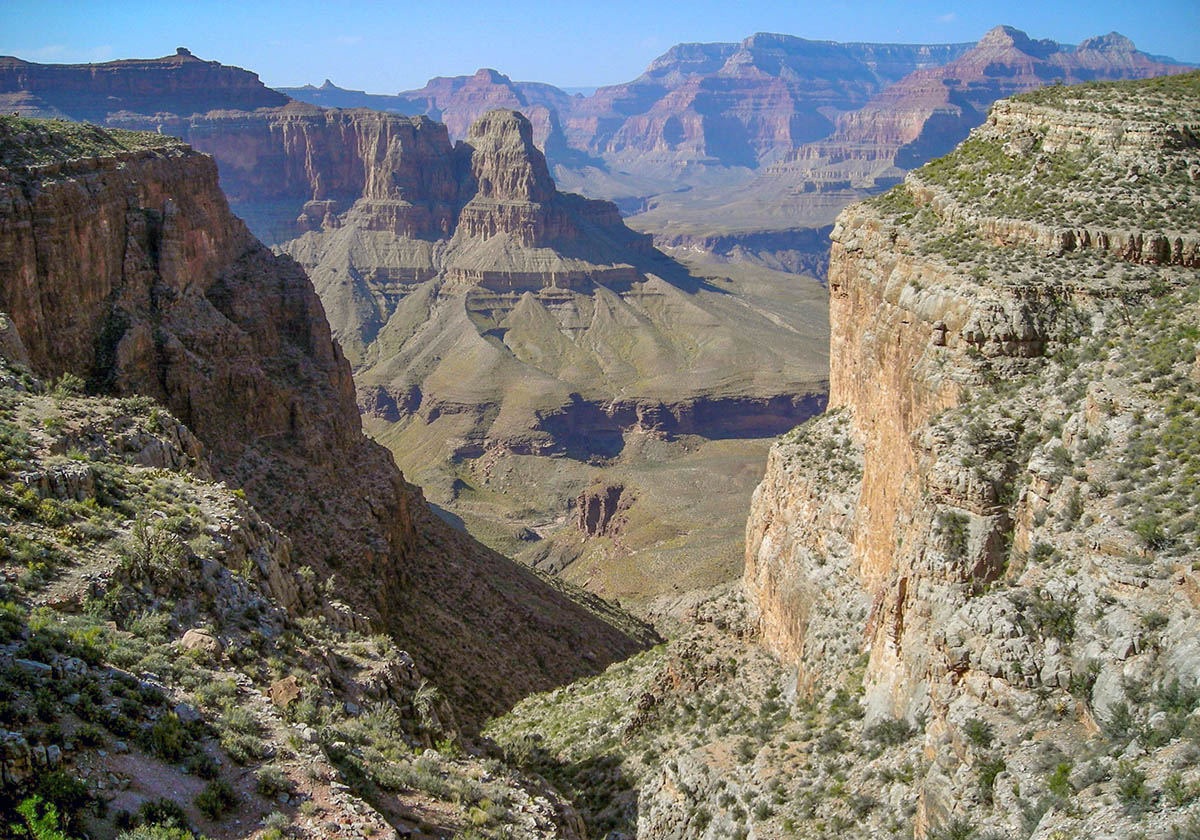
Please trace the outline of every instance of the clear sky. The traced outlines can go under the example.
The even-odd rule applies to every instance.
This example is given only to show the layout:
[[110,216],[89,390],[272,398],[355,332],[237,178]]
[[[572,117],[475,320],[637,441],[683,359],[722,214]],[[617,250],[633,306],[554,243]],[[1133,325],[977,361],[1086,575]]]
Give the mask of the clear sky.
[[596,0],[592,2],[515,0],[419,2],[232,2],[172,0],[107,0],[103,2],[72,2],[61,0],[0,0],[0,53],[40,62],[82,62],[165,55],[184,45],[198,56],[254,70],[270,86],[318,84],[327,76],[340,86],[384,94],[419,87],[431,76],[468,74],[480,67],[492,67],[518,80],[544,81],[566,87],[611,84],[634,79],[652,59],[677,42],[737,41],[757,31],[780,32],[813,39],[929,43],[973,41],[997,23],[1011,24],[1035,36],[1071,43],[1115,30],[1133,39],[1141,50],[1200,64],[1200,0],[1058,0],[1014,0],[1004,3],[921,0],[914,2],[771,0]]

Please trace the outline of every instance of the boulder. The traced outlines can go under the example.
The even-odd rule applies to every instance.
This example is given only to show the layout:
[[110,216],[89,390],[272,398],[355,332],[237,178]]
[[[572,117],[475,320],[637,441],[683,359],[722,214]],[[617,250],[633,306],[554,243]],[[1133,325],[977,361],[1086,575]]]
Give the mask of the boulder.
[[291,675],[274,682],[270,687],[268,691],[271,700],[274,705],[282,709],[286,709],[301,696],[302,690],[295,676]]
[[183,636],[179,644],[182,649],[188,651],[197,651],[210,656],[219,656],[223,651],[223,645],[217,638],[205,631],[193,628],[188,630]]

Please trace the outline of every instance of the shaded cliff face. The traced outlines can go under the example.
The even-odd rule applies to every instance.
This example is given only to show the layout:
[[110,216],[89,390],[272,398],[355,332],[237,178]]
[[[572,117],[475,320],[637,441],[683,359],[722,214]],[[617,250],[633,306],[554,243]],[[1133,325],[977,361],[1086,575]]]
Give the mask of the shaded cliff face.
[[[109,134],[98,129],[3,118],[4,201],[0,230],[0,303],[21,336],[32,367],[45,377],[74,372],[99,389],[148,395],[164,403],[203,440],[218,476],[238,486],[267,518],[291,537],[297,557],[351,606],[344,617],[355,629],[385,631],[403,638],[424,672],[449,693],[469,720],[500,708],[532,689],[578,675],[639,645],[595,612],[606,609],[597,601],[583,608],[523,569],[452,530],[429,512],[418,490],[406,484],[386,451],[362,436],[349,366],[332,338],[320,301],[300,266],[264,248],[231,213],[219,188],[213,159],[155,135]],[[71,133],[83,138],[64,155],[59,137]]]
[[289,98],[264,86],[256,74],[242,69],[196,58],[183,47],[174,55],[156,59],[130,59],[96,64],[58,65],[39,64],[12,57],[0,57],[0,107],[4,112],[39,117],[58,117],[102,123],[110,113],[121,111],[149,114],[161,112],[186,115],[218,109],[254,110],[258,108],[283,106]]
[[[1197,292],[1195,210],[1185,198],[1196,189],[1200,91],[1194,74],[1143,82],[1051,88],[1001,103],[958,151],[911,174],[901,188],[843,212],[834,231],[831,264],[831,413],[787,437],[774,449],[748,523],[745,583],[767,643],[799,668],[801,689],[817,692],[836,682],[863,650],[870,656],[862,683],[868,725],[888,718],[923,719],[926,754],[932,759],[915,812],[918,833],[966,818],[977,826],[1013,830],[1012,812],[1038,783],[1031,743],[1019,730],[1035,720],[1045,742],[1069,764],[1088,760],[1084,738],[1118,756],[1130,743],[1129,715],[1148,729],[1128,771],[1164,779],[1172,757],[1170,728],[1149,736],[1173,711],[1129,686],[1196,687],[1195,539],[1190,488],[1173,504],[1162,495],[1191,468],[1191,458],[1147,448],[1156,428],[1191,427]],[[985,791],[964,789],[998,756],[1004,770]],[[1129,825],[1099,804],[1081,817],[1088,826]],[[1038,837],[1060,829],[1066,817],[1051,810],[1038,818]],[[1003,752],[988,753],[993,733]]]
[[448,234],[453,227],[459,193],[455,160],[444,127],[420,116],[414,118],[368,111],[336,111],[294,102],[286,107],[255,112],[219,111],[188,117],[121,114],[109,116],[108,124],[124,128],[155,131],[179,137],[215,158],[221,171],[221,188],[256,233],[270,241],[285,241],[308,229],[319,229],[327,216],[336,216],[361,198],[380,202],[376,224],[385,224],[403,235],[432,238]]

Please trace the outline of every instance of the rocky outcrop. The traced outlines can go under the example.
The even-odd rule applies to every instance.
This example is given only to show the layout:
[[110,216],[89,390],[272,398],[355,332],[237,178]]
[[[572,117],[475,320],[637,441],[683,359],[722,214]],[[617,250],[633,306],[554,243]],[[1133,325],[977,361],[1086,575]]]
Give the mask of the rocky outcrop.
[[578,528],[586,536],[592,537],[603,536],[616,536],[624,523],[626,513],[634,501],[632,494],[626,493],[626,488],[619,484],[591,486],[576,498]]
[[[152,397],[170,408],[203,442],[216,475],[242,488],[258,510],[290,537],[297,562],[334,581],[338,593],[372,628],[403,636],[406,646],[470,719],[529,691],[595,667],[577,656],[585,648],[597,663],[637,648],[637,641],[578,607],[530,573],[479,546],[429,513],[418,491],[406,484],[385,450],[363,437],[348,365],[330,334],[320,301],[301,268],[261,246],[228,210],[212,159],[176,142],[144,149],[98,131],[92,158],[61,157],[19,165],[7,154],[0,217],[0,303],[21,335],[32,369],[49,378],[67,372],[86,376],[93,388]],[[4,146],[29,147],[29,136],[55,128],[5,117]],[[539,651],[536,669],[521,654],[510,670],[494,652],[497,644],[503,651]],[[485,641],[478,628],[494,624],[500,634]]]
[[[1121,465],[1138,450],[1140,411],[1169,423],[1174,411],[1155,397],[1145,349],[1194,321],[1164,289],[1195,287],[1190,246],[1156,251],[1049,241],[1030,233],[1058,213],[1047,229],[1072,229],[1072,215],[1113,200],[1125,219],[1147,206],[1151,234],[1181,229],[1174,207],[1159,196],[1189,179],[1122,182],[1122,196],[1110,195],[1106,174],[1160,165],[1165,173],[1191,171],[1196,144],[1186,140],[1195,110],[1194,76],[1179,80],[1069,88],[997,105],[989,122],[953,155],[914,174],[895,192],[843,212],[833,232],[829,284],[831,296],[831,413],[789,435],[774,448],[748,524],[745,581],[765,642],[797,667],[799,689],[817,696],[842,680],[859,652],[868,654],[862,686],[867,725],[896,718],[923,724],[926,754],[932,761],[913,824],[920,835],[960,820],[1012,830],[997,787],[995,812],[961,802],[990,741],[967,733],[983,719],[1000,738],[1037,718],[1045,728],[1038,738],[1073,756],[1081,733],[1100,731],[1124,751],[1122,714],[1149,721],[1164,706],[1114,690],[1117,685],[1197,686],[1200,675],[1184,658],[1196,620],[1173,556],[1193,557],[1196,545],[1180,537],[1134,537],[1171,518],[1145,480]],[[1028,160],[1046,196],[996,219],[991,187],[1023,188]],[[1167,627],[1157,652],[1136,652],[1137,622]],[[1176,384],[1185,381],[1194,361],[1189,349],[1158,370]],[[1129,759],[1151,773],[1170,753],[1145,744]],[[1021,774],[1020,735],[1003,746],[1009,770]],[[1109,114],[1132,126],[1128,144],[1108,131]],[[1046,815],[1034,833],[1047,836],[1063,824],[1062,816]],[[1183,467],[1176,454],[1150,460],[1171,475]],[[1122,500],[1111,499],[1106,482],[1123,475]],[[1089,826],[1120,818],[1095,812],[1081,817]],[[1090,162],[1087,174],[1061,175],[1083,157]],[[1140,513],[1123,510],[1137,499]]]

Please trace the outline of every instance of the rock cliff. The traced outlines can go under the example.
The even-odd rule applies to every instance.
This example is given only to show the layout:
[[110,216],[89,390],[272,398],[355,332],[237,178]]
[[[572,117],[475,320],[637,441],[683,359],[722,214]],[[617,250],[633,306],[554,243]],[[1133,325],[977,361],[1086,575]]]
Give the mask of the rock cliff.
[[738,44],[680,44],[653,62],[641,77],[627,84],[600,88],[593,96],[573,102],[564,125],[569,144],[627,167],[676,172],[693,163],[756,167],[760,162],[775,160],[802,143],[823,137],[833,129],[828,114],[857,108],[884,87],[918,68],[942,64],[962,54],[968,45],[846,44],[758,32]]
[[[547,554],[534,535],[569,534],[572,502],[602,469],[624,453],[627,433],[650,441],[628,451],[639,464],[647,446],[664,459],[664,445],[692,453],[706,439],[760,437],[743,447],[741,465],[713,451],[705,481],[753,481],[748,466],[762,456],[767,439],[821,407],[824,387],[824,291],[816,282],[771,272],[694,272],[650,249],[648,238],[623,226],[616,206],[556,190],[535,123],[512,111],[494,111],[466,127],[460,115],[519,94],[528,102],[543,94],[488,70],[468,79],[435,80],[428,93],[456,114],[464,139],[453,145],[448,128],[423,116],[323,108],[300,102],[245,111],[231,95],[229,108],[201,113],[107,113],[107,124],[180,137],[216,159],[222,187],[235,211],[262,240],[281,246],[312,274],[337,339],[354,368],[370,433],[385,442],[438,503],[463,516],[460,500],[491,480],[492,466],[501,451],[567,457],[568,483],[534,477],[502,489],[472,526],[505,552]],[[725,530],[718,541],[705,538],[704,555],[721,553],[726,575],[740,557],[740,500],[729,517],[713,509],[708,522]],[[666,512],[642,513],[640,532],[653,544],[685,548],[669,538],[694,529],[694,513],[683,504],[662,527],[650,525]],[[554,488],[552,498],[532,506],[518,494],[529,485]],[[137,66],[143,75],[172,73],[172,58]],[[789,243],[771,268],[806,261]],[[117,64],[103,71],[132,78],[134,67]],[[91,107],[104,109],[103,91],[96,91]]]
[[321,303],[300,266],[265,249],[228,210],[212,159],[168,138],[6,117],[2,127],[4,210],[0,219],[0,308],[11,318],[32,368],[43,376],[82,375],[95,390],[150,396],[171,409],[203,442],[219,477],[242,489],[262,514],[291,537],[297,558],[352,607],[343,618],[356,629],[388,632],[400,638],[469,719],[504,706],[532,688],[581,674],[639,644],[593,611],[604,607],[594,600],[582,607],[524,569],[490,552],[430,514],[418,490],[406,484],[386,451],[363,437],[349,367],[330,332]]
[[550,157],[567,154],[565,139],[560,126],[560,115],[569,110],[573,97],[553,85],[534,82],[515,82],[496,70],[481,68],[471,76],[437,77],[429,80],[423,88],[401,92],[395,95],[380,95],[338,88],[328,80],[320,87],[309,85],[296,88],[279,88],[280,92],[300,101],[331,108],[368,108],[414,115],[423,114],[446,125],[453,141],[465,139],[471,125],[490,110],[503,109],[519,110],[531,121],[535,144]]
[[[1152,801],[1172,821],[1190,799],[1163,794],[1197,721],[1195,537],[1190,483],[1178,484],[1192,467],[1167,430],[1194,424],[1195,216],[1200,91],[1194,74],[1139,82],[1050,88],[995,104],[986,122],[956,152],[909,175],[902,187],[842,213],[831,237],[831,412],[784,438],[773,451],[748,524],[745,584],[765,641],[798,669],[799,691],[818,697],[840,681],[863,651],[868,657],[860,686],[868,726],[899,719],[918,726],[930,765],[916,786],[914,822],[918,834],[970,825],[1047,838],[1070,827],[1125,837]],[[1035,755],[1035,740],[1071,783],[1045,792],[1047,764]]]
[[173,55],[155,59],[131,59],[95,64],[59,65],[39,64],[8,56],[0,57],[0,108],[5,112],[37,117],[58,117],[101,123],[112,113],[124,111],[142,114],[168,113],[186,116],[218,109],[252,110],[282,106],[288,102],[288,97],[264,86],[256,74],[239,68],[197,58],[183,47]]
[[1132,42],[1117,33],[1089,39],[1074,48],[1045,39],[1035,40],[1011,26],[997,26],[984,35],[972,49],[942,66],[917,70],[884,90],[864,106],[838,118],[837,128],[829,137],[796,151],[775,174],[794,177],[805,172],[813,181],[847,179],[859,184],[881,179],[884,184],[910,169],[951,150],[976,126],[982,123],[992,101],[1049,84],[1076,84],[1080,82],[1143,78],[1189,71],[1190,67],[1162,61],[1137,50]]
[[[992,101],[1046,85],[1148,77],[1189,71],[1190,67],[1136,50],[1131,42],[1117,34],[1088,39],[1076,47],[1032,38],[1012,27],[1000,26],[987,33],[976,45],[915,69],[900,78],[887,79],[865,103],[827,114],[831,123],[827,137],[798,141],[796,146],[762,163],[751,180],[686,191],[666,191],[643,202],[629,222],[635,228],[654,233],[656,244],[667,247],[683,238],[712,242],[719,255],[725,239],[736,236],[746,243],[734,258],[771,265],[793,258],[791,242],[828,225],[845,206],[898,183],[908,170],[949,151],[982,121]],[[806,260],[818,262],[827,254],[824,248],[802,255]]]

